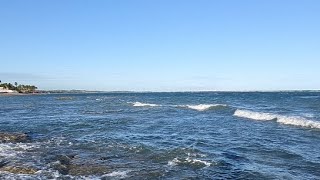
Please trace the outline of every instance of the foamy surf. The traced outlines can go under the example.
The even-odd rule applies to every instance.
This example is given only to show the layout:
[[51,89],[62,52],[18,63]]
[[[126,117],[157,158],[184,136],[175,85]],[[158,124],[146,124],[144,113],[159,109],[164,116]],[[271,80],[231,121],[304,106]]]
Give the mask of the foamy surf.
[[38,147],[37,145],[29,143],[28,144],[22,143],[16,143],[18,144],[10,143],[1,143],[0,146],[0,159],[2,158],[15,157],[19,154],[21,154],[28,150],[33,149]]
[[312,120],[309,120],[303,117],[297,116],[287,116],[269,113],[257,112],[246,110],[236,110],[234,114],[234,116],[246,118],[256,120],[260,120],[265,121],[274,120],[279,123],[288,125],[301,126],[299,127],[315,128],[320,129],[320,122]]
[[127,174],[131,171],[114,171],[112,172],[104,175],[101,177],[108,177],[121,178],[122,179],[128,177],[128,175]]
[[261,120],[263,121],[274,120],[278,117],[275,114],[267,113],[256,112],[247,110],[238,110],[238,109],[234,112],[234,116],[240,117],[247,118],[255,120]]
[[200,111],[205,111],[213,108],[222,107],[227,107],[227,105],[223,104],[201,104],[197,105],[180,105],[177,107],[184,107],[195,110]]

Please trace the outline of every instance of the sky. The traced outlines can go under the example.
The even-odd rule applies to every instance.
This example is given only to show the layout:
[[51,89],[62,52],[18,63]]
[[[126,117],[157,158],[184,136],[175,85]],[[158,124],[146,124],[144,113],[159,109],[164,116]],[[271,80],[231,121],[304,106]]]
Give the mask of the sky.
[[0,0],[0,81],[6,82],[36,85],[40,89],[73,89],[115,91],[205,91],[292,90],[320,89],[320,0],[314,0],[184,0],[46,0]]

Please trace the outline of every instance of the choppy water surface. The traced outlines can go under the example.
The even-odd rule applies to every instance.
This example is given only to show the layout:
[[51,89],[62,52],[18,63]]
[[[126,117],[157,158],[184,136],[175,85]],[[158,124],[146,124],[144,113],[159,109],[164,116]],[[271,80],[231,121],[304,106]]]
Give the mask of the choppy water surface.
[[[30,141],[22,143],[0,143],[0,178],[43,179],[53,178],[68,179],[79,179],[83,178],[98,179],[181,179],[185,178],[218,179],[320,179],[320,92],[275,92],[261,93],[257,92],[243,93],[221,92],[208,92],[204,93],[123,93],[11,96],[0,96],[0,132],[20,132],[27,133],[30,137]],[[23,174],[6,172],[5,167],[26,167],[34,169],[37,173]]]

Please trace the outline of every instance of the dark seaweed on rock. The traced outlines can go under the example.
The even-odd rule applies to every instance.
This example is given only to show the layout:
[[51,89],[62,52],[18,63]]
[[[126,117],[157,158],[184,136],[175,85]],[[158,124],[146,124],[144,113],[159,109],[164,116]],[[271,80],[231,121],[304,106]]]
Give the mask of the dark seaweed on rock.
[[72,161],[74,157],[73,155],[58,155],[56,158],[57,161],[52,163],[52,167],[60,173],[64,175],[82,176],[93,175],[91,174],[101,175],[112,172],[111,171],[110,168],[107,167],[102,165],[87,163],[80,164],[72,162]]
[[22,133],[6,133],[0,132],[0,143],[15,143],[26,142],[30,141],[30,136],[26,135],[28,134]]

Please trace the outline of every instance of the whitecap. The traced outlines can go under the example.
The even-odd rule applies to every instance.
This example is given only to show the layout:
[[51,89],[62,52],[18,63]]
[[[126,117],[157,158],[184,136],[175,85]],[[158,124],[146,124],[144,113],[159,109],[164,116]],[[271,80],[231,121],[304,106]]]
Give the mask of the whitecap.
[[178,107],[184,107],[195,110],[200,111],[205,111],[213,108],[220,107],[227,107],[227,105],[223,104],[201,104],[197,105],[178,105]]
[[132,103],[134,107],[154,107],[159,106],[161,105],[147,103],[135,102],[133,103]]
[[320,122],[318,121],[311,120],[304,118],[306,117],[294,116],[289,116],[274,114],[269,113],[257,112],[246,110],[236,110],[234,114],[234,116],[246,118],[256,120],[262,120],[266,121],[271,120],[276,120],[276,122],[283,124],[311,128],[315,128],[320,129]]
[[312,128],[316,128],[320,129],[320,122],[306,119],[306,118],[295,116],[280,116],[277,118],[277,122],[284,124],[291,125],[299,126],[304,127]]
[[211,162],[203,161],[205,160],[194,159],[190,157],[185,158],[187,159],[174,158],[173,160],[169,161],[168,160],[168,165],[171,166],[175,166],[180,164],[184,164],[197,165],[195,164],[201,165],[205,167],[208,167],[212,165],[212,163]]
[[193,163],[198,163],[203,164],[207,167],[211,166],[212,163],[202,160],[197,159],[193,159],[187,158],[187,161],[192,163],[195,164]]
[[180,161],[179,162],[178,158],[174,158],[173,160],[169,161],[168,160],[168,164],[169,166],[173,166],[177,165]]
[[266,121],[270,120],[274,120],[278,117],[274,114],[268,113],[257,112],[246,110],[241,110],[237,109],[234,113],[234,116],[246,118],[257,120],[262,120]]
[[320,97],[320,96],[300,96],[300,98],[305,99],[316,99]]

